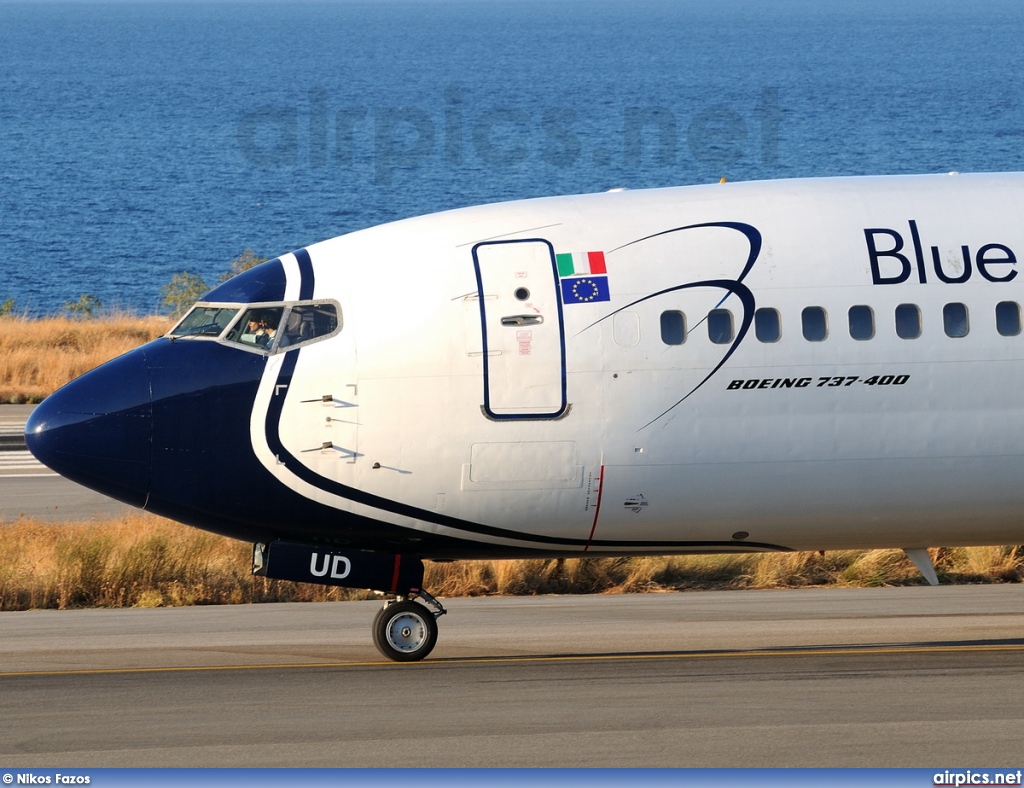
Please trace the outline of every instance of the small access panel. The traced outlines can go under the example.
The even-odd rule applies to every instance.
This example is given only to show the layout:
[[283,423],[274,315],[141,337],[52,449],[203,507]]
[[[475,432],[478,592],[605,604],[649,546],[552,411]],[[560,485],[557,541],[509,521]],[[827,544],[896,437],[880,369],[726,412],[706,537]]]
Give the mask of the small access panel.
[[482,325],[483,351],[484,414],[493,420],[554,419],[562,417],[567,410],[565,343],[556,261],[552,245],[543,238],[479,243],[473,249]]

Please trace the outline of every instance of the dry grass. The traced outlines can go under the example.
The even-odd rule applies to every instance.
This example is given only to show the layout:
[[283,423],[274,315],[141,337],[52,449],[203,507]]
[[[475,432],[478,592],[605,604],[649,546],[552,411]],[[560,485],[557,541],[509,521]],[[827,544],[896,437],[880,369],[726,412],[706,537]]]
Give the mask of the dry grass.
[[[251,545],[199,531],[156,516],[137,514],[110,521],[57,524],[25,519],[0,526],[0,610],[88,607],[144,607],[284,601],[319,601],[369,598],[369,592],[256,578],[250,574]],[[774,588],[808,586],[865,586],[922,584],[924,580],[899,550],[810,553],[546,560],[472,561],[427,564],[426,586],[439,597],[458,596],[652,592],[699,589]],[[1011,547],[936,549],[933,554],[941,580],[946,583],[1021,582],[1024,577],[1024,549]]]
[[17,317],[0,317],[0,403],[16,403],[37,402],[77,376],[133,348],[164,334],[171,325],[169,318],[161,316],[112,315],[82,320],[65,317],[51,317],[36,319]]
[[0,610],[91,607],[146,607],[286,601],[318,601],[365,597],[367,593],[258,578],[250,575],[251,546],[146,514],[133,514],[110,521],[60,524],[26,519],[0,526],[0,552],[6,559],[0,563]]
[[[111,522],[54,524],[26,519],[0,526],[0,610],[83,607],[140,607],[280,601],[322,601],[368,597],[368,592],[255,578],[249,573],[251,546],[148,515],[132,515]],[[804,586],[864,586],[921,584],[921,576],[899,550],[810,553],[545,560],[473,561],[427,564],[425,585],[439,596],[514,595],[578,593],[622,593],[698,589],[770,588]],[[36,319],[0,317],[0,403],[36,402],[74,378],[116,356],[167,332],[169,317],[120,315],[81,320],[62,317]],[[942,582],[1021,582],[1024,577],[1024,547],[982,547],[932,550],[933,559]]]

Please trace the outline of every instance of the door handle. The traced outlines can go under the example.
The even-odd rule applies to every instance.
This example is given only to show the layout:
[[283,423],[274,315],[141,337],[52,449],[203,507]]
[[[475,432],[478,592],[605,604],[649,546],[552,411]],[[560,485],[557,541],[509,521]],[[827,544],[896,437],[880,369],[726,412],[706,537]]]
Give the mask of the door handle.
[[515,315],[501,318],[501,326],[518,327],[530,325],[538,325],[543,323],[543,315]]

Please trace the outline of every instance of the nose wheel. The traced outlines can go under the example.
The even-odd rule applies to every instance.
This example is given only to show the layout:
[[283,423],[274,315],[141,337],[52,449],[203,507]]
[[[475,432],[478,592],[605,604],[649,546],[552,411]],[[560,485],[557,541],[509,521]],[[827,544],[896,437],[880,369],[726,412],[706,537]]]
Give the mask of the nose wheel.
[[409,662],[421,660],[427,656],[435,646],[438,634],[437,618],[447,612],[437,599],[420,589],[418,593],[433,609],[410,599],[402,599],[388,603],[376,614],[372,629],[374,645],[386,657],[394,661]]

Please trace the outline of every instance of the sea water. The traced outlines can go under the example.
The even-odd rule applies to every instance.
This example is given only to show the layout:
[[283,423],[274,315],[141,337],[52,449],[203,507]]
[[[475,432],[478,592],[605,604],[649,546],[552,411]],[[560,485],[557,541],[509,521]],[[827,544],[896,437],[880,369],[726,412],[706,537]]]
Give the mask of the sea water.
[[630,0],[341,0],[337,2],[0,2],[0,302],[13,297],[18,312],[51,313],[88,292],[108,307],[157,312],[162,288],[177,271],[195,272],[211,284],[245,248],[268,258],[329,237],[390,220],[477,203],[559,194],[740,180],[858,174],[1001,171],[1024,169],[1024,5],[1017,0]]

